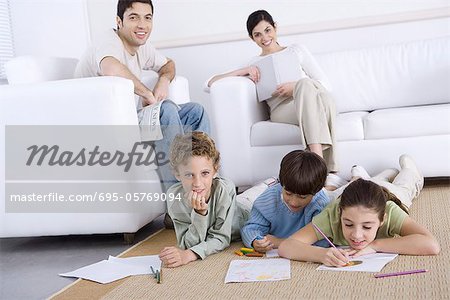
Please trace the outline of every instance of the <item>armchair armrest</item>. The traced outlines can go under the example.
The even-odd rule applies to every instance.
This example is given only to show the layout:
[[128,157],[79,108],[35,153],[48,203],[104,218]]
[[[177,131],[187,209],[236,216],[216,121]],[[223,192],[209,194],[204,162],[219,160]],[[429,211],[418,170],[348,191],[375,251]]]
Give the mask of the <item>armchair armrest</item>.
[[94,78],[85,78],[42,82],[29,84],[7,85],[0,86],[1,99],[0,104],[0,119],[1,125],[9,124],[36,125],[132,125],[138,124],[132,82],[129,80],[117,77],[96,77]]
[[[189,85],[188,81],[185,77],[177,75],[172,81],[169,86],[169,99],[178,104],[182,104],[185,103],[190,102],[189,89]],[[157,73],[150,71],[146,71],[141,81],[146,86],[151,89],[153,89],[158,79]]]
[[[210,91],[210,98],[211,118],[215,132],[215,138],[222,157],[222,175],[234,181],[237,186],[241,182],[247,182],[248,179],[244,172],[238,170],[251,170],[251,128],[254,123],[268,119],[267,109],[264,103],[258,102],[254,83],[250,79],[243,77],[226,77],[212,84]],[[238,164],[239,168],[235,167]]]

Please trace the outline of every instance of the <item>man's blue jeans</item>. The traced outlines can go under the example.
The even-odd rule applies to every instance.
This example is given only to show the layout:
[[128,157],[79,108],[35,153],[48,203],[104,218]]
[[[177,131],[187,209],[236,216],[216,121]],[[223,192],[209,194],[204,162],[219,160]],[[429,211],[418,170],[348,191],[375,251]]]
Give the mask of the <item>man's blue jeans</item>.
[[[168,101],[164,101],[161,106],[160,113],[160,121],[163,138],[162,140],[155,141],[155,147],[156,153],[164,153],[168,162],[170,155],[170,146],[176,135],[192,131],[201,131],[210,134],[210,126],[209,119],[205,110],[200,104],[191,102],[189,103],[179,105],[181,109],[178,110],[177,106],[172,102]],[[162,186],[163,192],[166,192],[168,188],[177,182],[169,163],[158,167],[158,171]]]

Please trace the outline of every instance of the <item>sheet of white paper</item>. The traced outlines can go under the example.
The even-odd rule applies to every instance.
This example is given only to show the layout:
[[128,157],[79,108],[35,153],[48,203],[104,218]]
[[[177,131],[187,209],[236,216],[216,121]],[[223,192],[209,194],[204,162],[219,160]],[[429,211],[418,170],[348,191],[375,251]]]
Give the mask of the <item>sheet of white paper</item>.
[[76,277],[90,280],[102,283],[108,283],[132,275],[152,274],[150,266],[152,266],[155,271],[161,269],[161,261],[157,255],[152,255],[150,256],[141,256],[125,258],[120,258],[109,256],[108,260],[104,260],[100,262],[80,268],[71,272],[60,274],[60,276],[69,277]]
[[111,262],[125,264],[130,266],[134,266],[134,270],[132,275],[151,274],[151,267],[153,267],[154,271],[161,270],[161,265],[162,263],[158,255],[153,255],[149,256],[140,256],[124,258],[120,258],[112,256],[109,256],[108,261],[113,261]]
[[60,274],[58,275],[65,277],[76,277],[90,280],[104,284],[112,282],[116,280],[124,278],[130,275],[134,272],[135,268],[134,266],[114,262],[106,260],[90,265],[80,268],[71,272]]
[[290,261],[282,258],[275,258],[275,259],[239,260],[232,260],[225,278],[225,283],[236,282],[244,282],[267,281],[272,281],[287,280],[291,278],[290,273]]
[[375,272],[380,272],[384,266],[396,258],[399,254],[381,253],[374,253],[351,259],[350,261],[362,261],[362,263],[358,265],[351,266],[345,267],[328,267],[324,265],[319,266],[316,270],[340,271],[344,271]]
[[266,252],[266,257],[268,258],[279,257],[278,250],[279,249],[273,249]]

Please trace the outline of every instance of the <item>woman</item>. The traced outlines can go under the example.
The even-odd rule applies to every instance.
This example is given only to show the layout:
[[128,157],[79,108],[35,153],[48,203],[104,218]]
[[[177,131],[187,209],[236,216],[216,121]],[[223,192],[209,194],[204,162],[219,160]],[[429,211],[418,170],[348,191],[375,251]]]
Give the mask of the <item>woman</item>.
[[[260,73],[257,67],[251,64],[265,56],[280,54],[285,51],[290,51],[296,54],[300,63],[298,67],[301,79],[296,82],[286,82],[279,85],[270,98],[266,101],[270,109],[270,119],[274,122],[294,124],[300,126],[300,133],[303,144],[310,150],[325,159],[329,173],[337,172],[337,167],[334,148],[335,143],[334,132],[335,106],[328,92],[329,85],[324,74],[310,53],[305,47],[296,45],[285,47],[280,45],[277,41],[277,27],[271,15],[266,10],[258,10],[249,15],[247,22],[247,28],[249,36],[261,49],[261,54],[250,61],[249,66],[213,77],[208,81],[208,87],[219,79],[230,76],[248,76],[253,82],[258,82],[260,78]],[[332,186],[337,187],[347,182],[332,174],[327,180],[326,186]]]

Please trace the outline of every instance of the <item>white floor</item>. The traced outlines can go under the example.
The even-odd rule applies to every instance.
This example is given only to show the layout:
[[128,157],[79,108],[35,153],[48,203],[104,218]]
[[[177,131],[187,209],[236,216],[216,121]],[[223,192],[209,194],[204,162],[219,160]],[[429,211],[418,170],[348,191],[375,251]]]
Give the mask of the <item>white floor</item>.
[[[26,238],[8,238],[0,239],[0,299],[4,300],[15,299],[45,299],[77,279],[61,277],[57,275],[105,259],[110,255],[117,255],[131,246],[123,243],[123,235],[119,234],[109,235],[88,235]],[[163,227],[163,218],[159,217],[136,233],[135,244]]]

